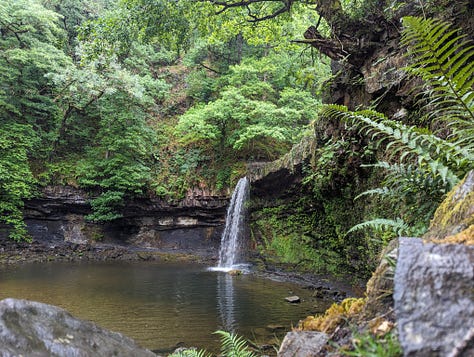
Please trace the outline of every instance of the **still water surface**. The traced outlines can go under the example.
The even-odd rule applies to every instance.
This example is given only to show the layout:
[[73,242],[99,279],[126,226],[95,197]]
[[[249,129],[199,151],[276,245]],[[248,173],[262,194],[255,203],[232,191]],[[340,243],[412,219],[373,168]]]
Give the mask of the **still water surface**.
[[[252,275],[231,276],[225,273],[208,271],[204,266],[184,263],[131,262],[115,262],[111,263],[52,263],[34,264],[0,269],[0,299],[8,297],[28,299],[56,305],[64,308],[77,317],[93,321],[103,327],[120,332],[134,339],[142,346],[154,350],[167,350],[179,345],[200,347],[216,351],[219,339],[211,332],[221,329],[235,332],[259,343],[265,343],[275,335],[267,325],[282,325],[287,330],[308,314],[324,311],[330,303],[313,299],[310,291],[288,283],[277,282]],[[283,299],[290,294],[298,295],[303,298],[302,304],[289,304]]]

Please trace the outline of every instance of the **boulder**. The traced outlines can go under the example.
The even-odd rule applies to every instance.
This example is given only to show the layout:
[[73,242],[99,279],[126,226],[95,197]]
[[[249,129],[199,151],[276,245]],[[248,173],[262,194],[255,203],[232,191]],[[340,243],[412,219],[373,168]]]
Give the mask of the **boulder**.
[[474,273],[474,246],[458,244],[445,244],[423,243],[422,239],[410,238],[400,238],[399,245],[399,252],[394,281],[394,303],[400,341],[405,356],[429,357],[446,356],[474,356],[474,293],[473,289]]
[[474,170],[471,170],[466,176],[447,196],[446,198],[436,211],[428,232],[422,237],[429,241],[447,243],[455,243],[474,244]]
[[140,347],[131,339],[121,334],[104,329],[91,322],[79,320],[63,309],[50,305],[31,301],[8,298],[0,301],[0,355],[4,357],[23,356],[75,356],[79,357],[96,356],[130,356],[157,357],[154,353]]
[[293,331],[288,333],[287,333],[282,343],[278,352],[278,357],[292,357],[296,356],[301,357],[312,357],[317,355],[326,344],[329,338],[327,334],[321,332],[309,331]]

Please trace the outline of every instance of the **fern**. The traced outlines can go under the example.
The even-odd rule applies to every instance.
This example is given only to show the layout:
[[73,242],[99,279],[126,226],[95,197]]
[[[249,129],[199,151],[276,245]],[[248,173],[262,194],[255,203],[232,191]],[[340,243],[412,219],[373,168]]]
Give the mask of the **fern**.
[[246,342],[243,338],[225,331],[217,331],[214,333],[220,335],[221,339],[221,345],[222,347],[221,352],[223,356],[230,357],[256,357],[256,355],[247,348]]
[[452,30],[449,23],[436,19],[424,19],[416,17],[405,17],[403,21],[404,29],[402,35],[402,44],[408,46],[408,54],[412,59],[412,63],[406,70],[413,75],[422,78],[425,82],[424,93],[429,99],[429,119],[444,119],[453,130],[453,135],[459,144],[460,142],[472,152],[474,145],[474,92],[473,88],[474,80],[474,45],[465,39],[465,35],[459,35],[457,30]]
[[[234,334],[224,331],[219,330],[214,333],[220,335],[221,343],[221,352],[222,356],[229,357],[257,357],[257,355],[252,352],[248,349],[246,340]],[[181,351],[175,352],[168,357],[212,357],[212,355],[204,350],[188,349]]]
[[378,231],[389,230],[396,234],[397,236],[401,236],[410,233],[409,227],[400,217],[394,220],[388,219],[377,218],[372,220],[366,221],[356,225],[349,229],[346,234],[361,230],[365,230],[368,228]]
[[380,188],[371,189],[363,192],[355,197],[354,200],[356,200],[362,197],[367,196],[379,195],[382,196],[392,196],[394,195],[393,190],[387,187],[378,187]]
[[199,351],[195,349],[188,349],[176,352],[175,352],[167,357],[210,357],[213,356],[204,350],[199,350]]
[[419,165],[427,165],[433,174],[437,175],[452,188],[459,180],[474,164],[474,154],[460,145],[454,144],[430,134],[422,133],[418,128],[406,125],[387,118],[382,114],[374,111],[367,110],[355,112],[349,111],[346,107],[338,105],[328,105],[323,107],[320,114],[325,117],[334,118],[345,121],[371,140],[376,142],[378,148],[386,144],[385,150],[390,152],[390,158],[398,157],[400,161],[416,159]]
[[382,230],[390,229],[399,235],[411,232],[422,233],[440,197],[453,187],[469,170],[474,168],[474,46],[455,30],[451,29],[449,24],[440,20],[407,17],[403,19],[404,29],[401,42],[408,47],[408,54],[413,60],[407,71],[413,76],[420,77],[424,82],[421,92],[425,99],[425,108],[429,115],[430,121],[443,120],[451,132],[447,140],[433,134],[426,129],[407,125],[387,118],[381,113],[368,110],[353,112],[342,106],[330,105],[323,107],[321,115],[330,118],[334,118],[344,121],[375,144],[378,149],[383,149],[389,162],[380,162],[373,166],[384,169],[386,174],[381,187],[363,192],[355,198],[377,195],[384,197],[396,213],[405,219],[376,219],[364,222],[351,228],[348,233],[367,228]]

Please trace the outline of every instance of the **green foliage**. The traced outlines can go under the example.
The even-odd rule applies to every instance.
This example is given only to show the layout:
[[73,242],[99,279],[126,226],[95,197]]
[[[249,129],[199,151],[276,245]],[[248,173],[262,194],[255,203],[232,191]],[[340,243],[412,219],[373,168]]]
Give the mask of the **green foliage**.
[[403,220],[399,218],[395,220],[389,219],[384,219],[378,218],[380,219],[376,219],[363,222],[352,227],[347,233],[348,234],[358,230],[364,230],[368,228],[378,231],[383,231],[387,229],[392,231],[397,234],[397,236],[409,235],[409,228]]
[[[314,15],[308,15],[297,5],[292,22],[289,16],[259,28],[253,26],[231,27],[239,17],[207,17],[206,13],[215,9],[209,4],[188,1],[100,0],[59,1],[55,0],[5,0],[0,5],[0,118],[3,128],[15,127],[14,132],[22,135],[1,162],[8,172],[10,166],[16,170],[2,177],[2,220],[21,230],[21,209],[24,199],[31,197],[35,185],[65,184],[83,188],[90,193],[93,212],[88,218],[95,221],[105,221],[119,218],[125,202],[134,197],[149,194],[169,199],[182,198],[194,188],[224,190],[245,171],[244,161],[273,159],[286,151],[301,135],[319,107],[319,100],[313,97],[329,74],[329,65],[317,62],[309,51],[302,51],[288,40],[302,33]],[[267,46],[276,37],[279,41],[278,46]],[[180,59],[181,51],[191,47],[186,56]],[[177,117],[193,105],[192,109],[183,115],[178,123]],[[11,141],[7,133],[2,131],[6,141]],[[220,35],[214,32],[221,27]]]
[[402,43],[409,46],[408,55],[413,59],[412,63],[408,68],[409,73],[423,79],[425,84],[424,91],[425,96],[429,98],[429,112],[428,116],[432,120],[444,120],[453,132],[453,136],[457,142],[461,141],[472,152],[474,145],[474,92],[473,88],[474,80],[474,43],[466,40],[464,35],[459,35],[459,30],[451,28],[450,24],[436,19],[423,19],[415,17],[405,17],[403,21],[404,29],[402,39]]
[[361,275],[369,274],[377,258],[377,253],[361,238],[356,235],[350,237],[346,237],[347,230],[362,218],[362,204],[355,207],[350,195],[351,188],[347,188],[337,195],[329,195],[314,197],[308,192],[306,198],[271,203],[276,206],[259,209],[252,209],[252,233],[260,247],[262,255],[270,262],[287,264],[294,269],[322,273],[340,274],[341,272],[356,271]]
[[[393,214],[399,213],[403,221],[409,222],[412,227],[409,231],[406,225],[399,220],[389,221],[395,224],[387,224],[388,220],[383,222],[383,226],[392,226],[398,235],[409,232],[421,234],[429,222],[433,209],[442,196],[452,188],[459,180],[459,176],[473,165],[470,153],[462,147],[421,131],[414,127],[409,127],[401,123],[390,120],[378,113],[370,111],[350,112],[345,107],[337,106],[326,106],[322,111],[322,115],[326,117],[341,119],[353,126],[376,143],[376,148],[386,150],[389,159],[398,159],[400,164],[391,164],[387,162],[381,162],[375,166],[384,169],[388,177],[382,182],[383,188],[376,190],[370,190],[366,194],[382,194],[386,197],[390,196],[393,206],[398,208]],[[372,220],[363,224],[357,225],[354,229],[377,226],[381,220]]]
[[221,351],[222,355],[230,357],[254,357],[257,355],[248,350],[247,343],[243,338],[225,331],[216,331],[215,333],[219,335],[221,339]]
[[116,92],[111,98],[103,97],[99,100],[101,117],[99,130],[96,137],[100,145],[89,148],[87,158],[80,163],[79,173],[79,183],[84,187],[99,188],[103,193],[91,202],[94,212],[89,218],[96,221],[116,219],[120,216],[117,210],[123,203],[122,201],[126,195],[139,195],[143,193],[146,185],[150,179],[150,169],[147,163],[147,155],[151,151],[152,135],[150,128],[146,126],[145,117],[139,98],[135,98],[124,92],[120,95]]
[[[219,335],[221,340],[221,355],[228,357],[256,357],[256,354],[250,351],[247,346],[247,342],[241,337],[231,333],[224,331],[216,331],[215,334]],[[199,351],[194,349],[189,349],[182,351],[173,353],[168,357],[208,357],[213,356],[204,350]]]
[[[315,117],[319,102],[306,91],[288,87],[296,78],[290,74],[291,70],[285,67],[288,63],[284,61],[276,61],[270,56],[269,58],[255,59],[246,59],[240,65],[231,66],[228,74],[220,79],[221,91],[217,98],[205,104],[196,105],[181,116],[177,129],[183,134],[182,143],[207,145],[211,148],[215,148],[225,155],[226,150],[246,159],[274,159],[292,144],[298,140],[304,127]],[[211,98],[208,87],[202,97],[196,94],[195,98]],[[211,88],[217,90],[215,81]],[[282,59],[281,55],[276,58]]]
[[35,181],[30,169],[27,154],[34,144],[29,138],[33,135],[31,126],[27,125],[13,124],[5,124],[0,126],[0,150],[2,154],[0,157],[0,222],[6,224],[10,229],[10,238],[18,241],[24,239],[28,239],[23,217],[22,209],[24,199],[32,197],[33,193],[33,185]]
[[74,57],[75,48],[79,43],[77,37],[79,28],[84,22],[98,17],[101,12],[107,7],[108,0],[43,0],[43,5],[48,9],[54,11],[62,16],[60,25],[67,33],[67,41],[66,52]]
[[2,35],[0,39],[0,81],[2,85],[0,91],[0,120],[7,122],[18,123],[30,125],[34,128],[34,136],[40,140],[33,139],[36,145],[33,151],[35,157],[42,158],[46,156],[54,137],[53,133],[57,123],[59,113],[51,96],[52,86],[46,74],[61,72],[71,64],[70,60],[60,49],[64,33],[58,26],[58,15],[44,8],[38,1],[32,0],[13,1],[9,0],[0,3],[0,31]]
[[353,339],[353,351],[342,350],[338,351],[344,356],[373,357],[399,357],[403,355],[403,352],[398,340],[397,335],[393,331],[381,337],[375,336],[369,332],[361,333],[356,334]]
[[175,1],[157,0],[151,2],[143,0],[118,0],[115,7],[94,20],[86,22],[80,29],[78,38],[86,44],[82,55],[88,60],[95,59],[105,54],[109,56],[116,55],[120,58],[128,57],[129,49],[137,42],[143,42],[158,43],[167,49],[179,54],[182,49],[187,47],[190,28],[185,11],[187,8],[186,1],[182,0]]
[[204,350],[200,350],[198,351],[194,349],[186,349],[186,350],[175,352],[172,354],[168,356],[171,357],[208,357],[212,356],[211,354]]
[[57,107],[51,97],[52,86],[45,74],[60,72],[70,65],[69,59],[60,49],[65,34],[58,26],[59,15],[44,8],[39,1],[31,0],[12,1],[7,0],[0,3],[0,84],[0,145],[1,149],[0,164],[0,221],[11,227],[10,237],[17,240],[26,238],[26,232],[22,217],[23,200],[32,197],[35,185],[29,158],[44,159],[53,141],[58,115]]
[[348,233],[369,227],[377,229],[390,227],[398,235],[406,234],[419,235],[424,233],[435,208],[445,194],[470,170],[474,168],[473,139],[473,127],[474,92],[472,88],[474,81],[474,66],[472,62],[474,47],[462,40],[462,36],[456,36],[457,30],[450,30],[449,24],[436,20],[425,20],[412,17],[404,18],[405,29],[402,42],[410,47],[408,54],[414,57],[413,63],[408,69],[411,74],[421,77],[426,85],[423,95],[429,97],[428,109],[432,117],[441,118],[446,122],[451,134],[447,139],[437,136],[426,129],[407,125],[387,118],[381,114],[373,111],[349,112],[346,107],[332,105],[324,107],[321,112],[322,116],[342,120],[354,127],[376,144],[377,149],[384,150],[387,160],[373,166],[384,169],[386,175],[381,188],[367,191],[358,197],[379,194],[395,209],[391,214],[400,215],[389,219],[373,219],[354,226]]

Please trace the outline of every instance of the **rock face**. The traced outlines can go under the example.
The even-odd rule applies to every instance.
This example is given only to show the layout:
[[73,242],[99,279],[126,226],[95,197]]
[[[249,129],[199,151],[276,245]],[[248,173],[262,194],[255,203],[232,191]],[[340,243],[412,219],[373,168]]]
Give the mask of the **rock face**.
[[382,252],[380,262],[376,270],[368,282],[366,288],[367,302],[363,310],[363,315],[365,319],[369,320],[374,318],[379,315],[384,315],[389,314],[393,306],[393,280],[395,269],[394,263],[397,259],[398,249],[398,239],[393,239]]
[[306,331],[295,331],[287,333],[278,352],[278,357],[314,357],[328,341],[328,335],[322,332]]
[[0,355],[4,357],[23,356],[75,356],[79,357],[98,356],[121,356],[125,357],[134,356],[157,356],[150,351],[140,347],[131,339],[121,334],[103,329],[93,323],[77,319],[61,308],[41,303],[24,300],[10,299],[0,300]]
[[25,221],[31,235],[35,240],[47,242],[55,245],[65,242],[77,244],[83,244],[98,241],[116,241],[141,247],[188,251],[205,254],[209,251],[214,252],[218,250],[221,234],[225,220],[228,198],[224,196],[213,196],[205,192],[192,192],[190,196],[180,201],[170,202],[156,198],[136,199],[127,203],[122,213],[124,217],[108,224],[94,224],[86,221],[85,216],[90,213],[89,198],[85,192],[75,188],[66,186],[50,186],[43,189],[42,195],[25,203]]
[[315,136],[302,137],[302,140],[297,144],[286,154],[279,159],[271,162],[256,163],[252,164],[247,167],[248,176],[252,184],[252,195],[262,196],[271,195],[277,191],[280,195],[292,185],[297,184],[302,180],[302,168],[304,163],[311,158],[314,153],[316,145]]
[[435,242],[456,243],[474,244],[474,170],[469,172],[463,180],[451,191],[443,202],[436,211],[429,230],[425,235],[424,238]]
[[421,239],[409,238],[401,238],[399,243],[399,255],[395,275],[395,282],[394,299],[400,342],[403,348],[405,356],[429,357],[444,356],[474,356],[474,246],[469,246],[457,244],[436,244],[430,243],[424,244]]

